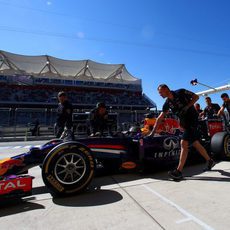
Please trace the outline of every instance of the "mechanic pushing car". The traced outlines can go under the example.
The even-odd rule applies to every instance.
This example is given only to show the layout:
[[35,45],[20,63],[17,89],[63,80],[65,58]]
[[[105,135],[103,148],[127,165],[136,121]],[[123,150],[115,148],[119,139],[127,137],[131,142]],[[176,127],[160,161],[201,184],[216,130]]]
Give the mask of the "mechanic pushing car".
[[199,96],[192,92],[185,89],[179,89],[175,91],[170,90],[166,84],[162,84],[158,86],[158,91],[161,97],[166,98],[166,100],[163,106],[162,111],[158,117],[152,131],[149,135],[153,137],[158,127],[165,116],[170,110],[177,115],[180,121],[180,125],[183,129],[183,133],[181,141],[181,150],[179,162],[177,169],[168,172],[170,177],[175,180],[179,180],[183,179],[182,171],[184,167],[188,154],[189,143],[205,158],[207,162],[207,167],[203,170],[210,170],[216,164],[210,157],[204,147],[200,144],[199,140],[198,121],[198,114],[194,107],[194,103],[199,99]]
[[57,110],[57,120],[56,125],[57,131],[56,136],[57,138],[61,138],[68,133],[69,133],[68,135],[72,137],[72,125],[73,127],[72,120],[72,115],[73,109],[72,105],[69,101],[67,95],[64,91],[62,91],[58,93],[58,100],[59,102]]

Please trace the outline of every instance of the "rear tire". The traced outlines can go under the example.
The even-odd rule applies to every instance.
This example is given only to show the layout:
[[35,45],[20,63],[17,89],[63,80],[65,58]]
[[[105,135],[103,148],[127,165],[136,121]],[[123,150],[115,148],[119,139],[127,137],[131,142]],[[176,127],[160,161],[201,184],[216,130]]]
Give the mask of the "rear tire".
[[42,177],[45,184],[53,195],[57,196],[70,195],[81,192],[87,188],[93,177],[94,173],[95,163],[90,150],[85,146],[77,142],[67,142],[59,145],[52,149],[49,153],[44,160],[42,168]]
[[222,159],[223,160],[230,160],[230,134],[226,132],[219,132],[214,135],[211,140],[211,150],[214,154],[217,157]]

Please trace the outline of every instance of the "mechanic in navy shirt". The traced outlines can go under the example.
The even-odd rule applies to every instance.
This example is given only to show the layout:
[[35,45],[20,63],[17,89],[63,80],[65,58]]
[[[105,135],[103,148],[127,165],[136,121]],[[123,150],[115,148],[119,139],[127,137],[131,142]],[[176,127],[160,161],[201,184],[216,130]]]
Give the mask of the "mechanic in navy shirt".
[[204,110],[204,111],[200,113],[200,116],[204,116],[205,118],[212,119],[217,118],[218,111],[220,110],[220,106],[218,104],[214,103],[212,103],[212,101],[210,97],[206,97],[205,100],[207,105]]
[[199,96],[194,93],[184,89],[180,89],[175,91],[171,91],[167,85],[162,84],[158,86],[158,91],[161,97],[166,98],[164,105],[162,111],[158,117],[152,131],[148,136],[153,136],[159,125],[162,121],[165,116],[170,110],[177,115],[180,121],[180,126],[184,129],[183,134],[181,140],[181,151],[179,163],[177,169],[173,170],[174,171],[169,171],[169,175],[173,180],[179,180],[183,178],[182,173],[187,157],[189,144],[190,144],[205,158],[207,162],[207,166],[204,170],[209,170],[216,164],[210,157],[204,147],[200,144],[199,140],[198,123],[198,114],[194,107],[194,103],[199,99]]
[[227,93],[223,93],[222,95],[221,93],[221,97],[223,101],[223,103],[219,111],[218,112],[218,116],[223,115],[224,115],[224,110],[227,109],[228,113],[228,120],[230,120],[230,101],[229,97]]
[[90,125],[91,135],[89,136],[103,136],[104,131],[108,128],[108,112],[106,108],[106,106],[104,102],[98,102],[95,109],[93,109],[90,113]]
[[194,106],[196,110],[198,113],[199,114],[204,111],[202,110],[199,103],[195,103]]
[[56,126],[57,130],[56,137],[59,138],[61,137],[63,133],[65,128],[70,131],[71,130],[73,125],[72,120],[72,115],[73,109],[72,105],[68,100],[67,94],[63,91],[62,91],[58,93],[58,100],[59,102],[57,110],[57,119]]

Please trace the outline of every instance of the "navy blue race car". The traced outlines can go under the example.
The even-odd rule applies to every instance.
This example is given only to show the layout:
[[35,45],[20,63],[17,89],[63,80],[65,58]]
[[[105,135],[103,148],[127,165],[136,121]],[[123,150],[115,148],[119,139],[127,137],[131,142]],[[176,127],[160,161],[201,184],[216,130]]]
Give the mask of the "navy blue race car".
[[[180,153],[180,131],[173,134],[165,133],[158,134],[153,137],[143,137],[139,132],[134,135],[126,134],[122,134],[111,137],[90,137],[80,138],[75,141],[66,141],[59,139],[52,140],[39,147],[32,147],[28,152],[6,159],[0,160],[0,196],[5,197],[17,196],[21,197],[29,194],[32,189],[32,177],[27,174],[30,168],[40,165],[44,183],[53,195],[71,195],[82,191],[87,188],[97,170],[113,168],[117,170],[121,169],[126,170],[143,169],[147,164],[152,167],[175,163],[178,161]],[[208,150],[225,159],[230,159],[230,136],[228,132],[218,132],[211,137],[208,135],[202,135],[202,143]],[[196,157],[195,150],[191,148],[192,156]]]

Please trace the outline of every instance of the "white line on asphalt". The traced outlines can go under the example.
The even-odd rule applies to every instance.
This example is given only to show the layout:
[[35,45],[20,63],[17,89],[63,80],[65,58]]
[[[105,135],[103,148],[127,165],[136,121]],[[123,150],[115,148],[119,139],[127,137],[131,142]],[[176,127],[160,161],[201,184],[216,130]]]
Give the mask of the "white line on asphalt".
[[144,188],[152,193],[157,196],[166,203],[167,203],[173,207],[174,207],[180,212],[188,218],[181,220],[181,222],[179,220],[179,224],[180,223],[184,222],[183,220],[187,221],[189,219],[193,221],[204,228],[204,229],[209,230],[214,230],[213,228],[205,223],[188,212],[186,210],[182,208],[178,205],[168,199],[162,195],[157,192],[146,185],[142,185]]
[[[32,146],[33,145],[28,145],[24,146],[0,146],[0,150],[3,149],[18,149],[23,148],[27,149],[32,147]],[[42,146],[40,145],[37,145],[33,146],[34,147],[38,147],[38,148]]]
[[187,218],[186,218],[176,221],[177,224],[179,224],[190,221],[191,220],[193,220],[189,217]]
[[0,149],[7,149],[11,147],[9,146],[2,146],[4,147],[0,147]]

